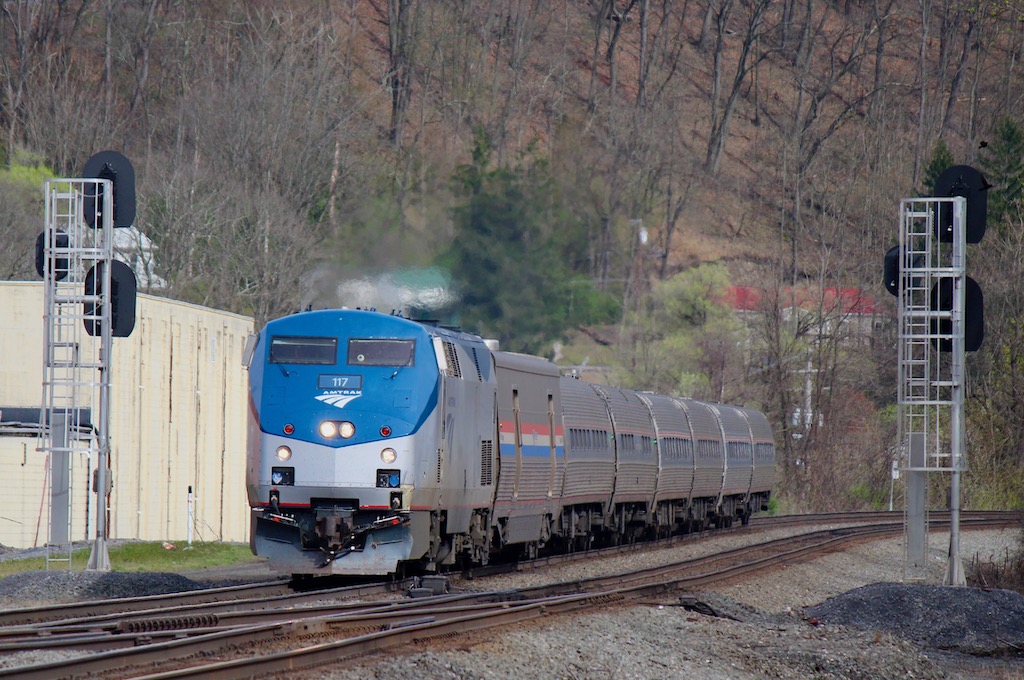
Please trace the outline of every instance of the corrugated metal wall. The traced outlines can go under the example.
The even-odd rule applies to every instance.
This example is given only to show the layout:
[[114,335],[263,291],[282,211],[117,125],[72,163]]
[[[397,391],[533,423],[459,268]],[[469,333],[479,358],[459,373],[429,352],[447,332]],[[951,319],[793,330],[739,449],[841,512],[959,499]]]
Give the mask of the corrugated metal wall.
[[[183,541],[188,533],[187,498],[190,485],[194,493],[194,540],[247,541],[248,513],[244,484],[247,393],[247,373],[241,365],[241,353],[254,324],[251,318],[142,294],[138,298],[136,327],[130,338],[114,338],[111,374],[111,463],[114,485],[111,497],[110,538]],[[0,281],[0,406],[39,407],[42,391],[43,284]],[[44,496],[45,454],[35,452],[36,440],[0,435],[0,475],[18,498],[0,513],[0,544],[23,548],[46,540],[46,519],[43,515],[39,539],[34,534]],[[76,462],[72,524],[75,540],[87,538],[85,498],[85,462]]]

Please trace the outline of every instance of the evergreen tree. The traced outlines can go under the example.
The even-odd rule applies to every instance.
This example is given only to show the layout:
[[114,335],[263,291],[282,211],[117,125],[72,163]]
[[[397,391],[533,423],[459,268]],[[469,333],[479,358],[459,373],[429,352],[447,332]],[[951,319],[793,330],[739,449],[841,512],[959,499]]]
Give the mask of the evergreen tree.
[[924,196],[936,196],[935,189],[936,182],[940,174],[946,169],[956,164],[953,155],[944,141],[940,138],[934,146],[931,157],[928,164],[925,169],[923,178],[924,188],[923,192]]
[[560,212],[552,191],[553,183],[544,162],[523,163],[516,167],[490,168],[491,150],[489,139],[478,133],[470,164],[458,168],[453,177],[454,191],[465,200],[454,211],[455,234],[450,248],[443,258],[461,295],[457,307],[449,311],[458,324],[487,337],[496,337],[505,349],[537,353],[562,334],[578,314],[578,307],[572,304],[581,287],[570,269],[563,251],[574,246],[565,237],[568,216]]
[[988,218],[992,224],[999,228],[1000,223],[1012,213],[1019,210],[1024,190],[1024,127],[1012,118],[1006,117],[996,126],[993,137],[984,148],[980,157],[980,169],[993,188],[989,190],[988,203]]

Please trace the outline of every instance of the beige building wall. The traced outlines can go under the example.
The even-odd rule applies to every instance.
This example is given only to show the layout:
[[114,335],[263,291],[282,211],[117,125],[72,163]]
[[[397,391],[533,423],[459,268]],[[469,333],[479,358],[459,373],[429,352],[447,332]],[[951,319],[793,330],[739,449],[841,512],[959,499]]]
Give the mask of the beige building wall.
[[[111,368],[111,409],[110,430],[113,489],[110,499],[110,538],[183,541],[189,535],[189,487],[193,493],[193,538],[197,541],[247,541],[248,513],[244,482],[247,405],[247,374],[241,363],[242,350],[254,326],[251,318],[139,293],[135,329],[129,338],[114,338]],[[0,406],[38,407],[42,398],[42,283],[0,282],[0,311],[5,322],[0,329]],[[0,518],[0,544],[23,548],[46,541],[45,488],[45,454],[36,452],[37,439],[0,435],[0,474],[21,496],[8,521]],[[75,540],[92,537],[86,495],[88,461],[74,462],[72,528]]]
[[[4,509],[0,514],[0,544],[17,548],[41,546],[47,543],[50,517],[47,490],[49,482],[45,453],[35,451],[40,442],[34,437],[0,436],[0,474],[4,480],[5,498]],[[87,493],[91,475],[88,456],[77,455],[73,457],[70,483],[72,488],[71,535],[77,540],[95,536],[87,532],[94,526],[93,507],[95,496]]]

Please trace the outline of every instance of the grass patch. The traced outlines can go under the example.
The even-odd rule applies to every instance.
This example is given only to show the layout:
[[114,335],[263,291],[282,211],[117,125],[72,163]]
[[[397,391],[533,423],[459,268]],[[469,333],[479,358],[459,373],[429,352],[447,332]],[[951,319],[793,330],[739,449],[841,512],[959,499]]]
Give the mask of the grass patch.
[[171,550],[166,549],[159,543],[140,542],[121,545],[109,550],[110,561],[113,569],[119,571],[162,571],[171,572],[259,561],[251,552],[248,545],[215,542],[195,543],[191,547],[179,545]]
[[[166,549],[161,542],[133,542],[109,547],[108,551],[112,570],[126,572],[175,572],[263,561],[251,554],[247,545],[215,542],[194,544],[190,547],[175,545],[175,549]],[[25,571],[47,569],[45,556],[22,559],[13,559],[0,562],[0,578]],[[75,549],[72,553],[72,570],[85,570],[91,551],[91,547]],[[51,553],[50,569],[67,569],[67,562],[54,560],[54,558],[64,558],[66,554],[54,549]]]

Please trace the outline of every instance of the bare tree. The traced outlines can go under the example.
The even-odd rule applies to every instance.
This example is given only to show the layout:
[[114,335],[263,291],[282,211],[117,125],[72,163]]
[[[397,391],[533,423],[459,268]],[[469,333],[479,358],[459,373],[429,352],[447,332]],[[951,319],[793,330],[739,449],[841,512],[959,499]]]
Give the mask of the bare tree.
[[547,16],[545,3],[540,0],[518,0],[502,4],[507,7],[506,12],[499,14],[504,20],[504,25],[494,30],[496,58],[492,83],[492,95],[495,102],[502,102],[490,126],[494,131],[493,139],[498,163],[505,164],[513,146],[518,147],[523,139],[513,138],[515,131],[523,129],[534,112],[533,102],[537,96],[528,80],[528,66],[537,40],[544,34]]
[[6,129],[6,146],[9,150],[16,147],[22,133],[22,126],[29,118],[24,111],[28,94],[45,95],[45,87],[39,87],[39,78],[45,83],[59,80],[61,74],[65,74],[65,79],[73,77],[68,72],[71,68],[74,39],[86,10],[86,5],[64,0],[46,3],[21,0],[0,4],[0,15],[4,41],[12,45],[11,49],[0,50],[0,67],[3,79],[3,123]]
[[616,58],[617,54],[617,48],[623,27],[629,19],[629,15],[636,4],[636,0],[628,0],[624,8],[620,10],[616,7],[616,3],[612,4],[610,19],[612,25],[607,48],[605,52],[605,60],[609,66],[609,96],[614,99],[617,95],[618,73]]
[[245,24],[209,22],[178,24],[179,49],[187,56],[178,74],[181,105],[172,145],[140,175],[140,221],[158,246],[158,273],[169,282],[172,295],[256,316],[260,321],[294,309],[301,294],[300,277],[323,252],[322,244],[329,230],[327,202],[333,192],[344,190],[349,178],[339,167],[342,153],[356,135],[366,136],[356,114],[364,103],[345,89],[346,79],[336,77],[344,54],[332,24],[319,17],[281,10],[252,8]]
[[877,28],[874,38],[874,74],[871,101],[869,111],[872,118],[877,118],[881,104],[881,98],[885,90],[885,49],[887,44],[892,38],[888,29],[895,0],[873,0],[871,6],[873,22]]
[[712,175],[717,174],[724,150],[736,104],[748,76],[756,64],[766,57],[766,53],[752,54],[762,30],[762,21],[771,0],[757,0],[750,5],[729,92],[722,101],[724,57],[726,43],[727,27],[733,8],[733,0],[723,0],[715,17],[715,41],[713,56],[710,128],[704,165],[704,169]]
[[406,113],[411,99],[413,74],[415,66],[415,42],[417,6],[416,0],[388,0],[387,8],[388,42],[388,54],[389,58],[387,78],[391,96],[391,119],[388,136],[392,143],[399,144],[403,133]]
[[[939,128],[940,132],[946,130],[949,125],[952,112],[958,96],[971,46],[977,27],[977,19],[962,6],[956,3],[954,7],[946,6],[941,17],[939,70],[940,76],[940,91],[948,89],[948,94],[942,113]],[[955,37],[960,37],[960,50],[953,65],[954,41]],[[961,26],[964,30],[961,36],[956,35]],[[945,82],[948,76],[948,86]],[[948,74],[951,68],[953,73]]]
[[589,83],[587,99],[587,109],[590,113],[597,109],[597,89],[602,37],[609,26],[615,0],[591,0],[589,13],[591,26],[593,34],[592,43],[593,43],[589,67]]
[[1010,213],[1003,228],[988,229],[983,250],[975,254],[968,263],[973,275],[984,287],[985,303],[985,338],[981,351],[970,357],[969,364],[971,391],[979,397],[969,415],[979,439],[985,439],[985,444],[977,449],[994,460],[985,466],[995,469],[1019,468],[1024,455],[1024,328],[1020,310],[1024,309],[1024,294],[1017,283],[1024,272],[1024,214],[1018,207]]
[[128,108],[128,115],[132,116],[146,100],[146,92],[149,73],[151,49],[157,25],[158,13],[162,7],[162,0],[150,0],[145,16],[144,24],[139,32],[140,36],[135,45],[132,56],[135,87]]
[[915,186],[919,185],[921,168],[923,157],[926,137],[927,93],[927,63],[931,5],[930,0],[919,0],[921,33],[918,60],[918,70],[919,92],[917,130],[915,140],[913,182]]

